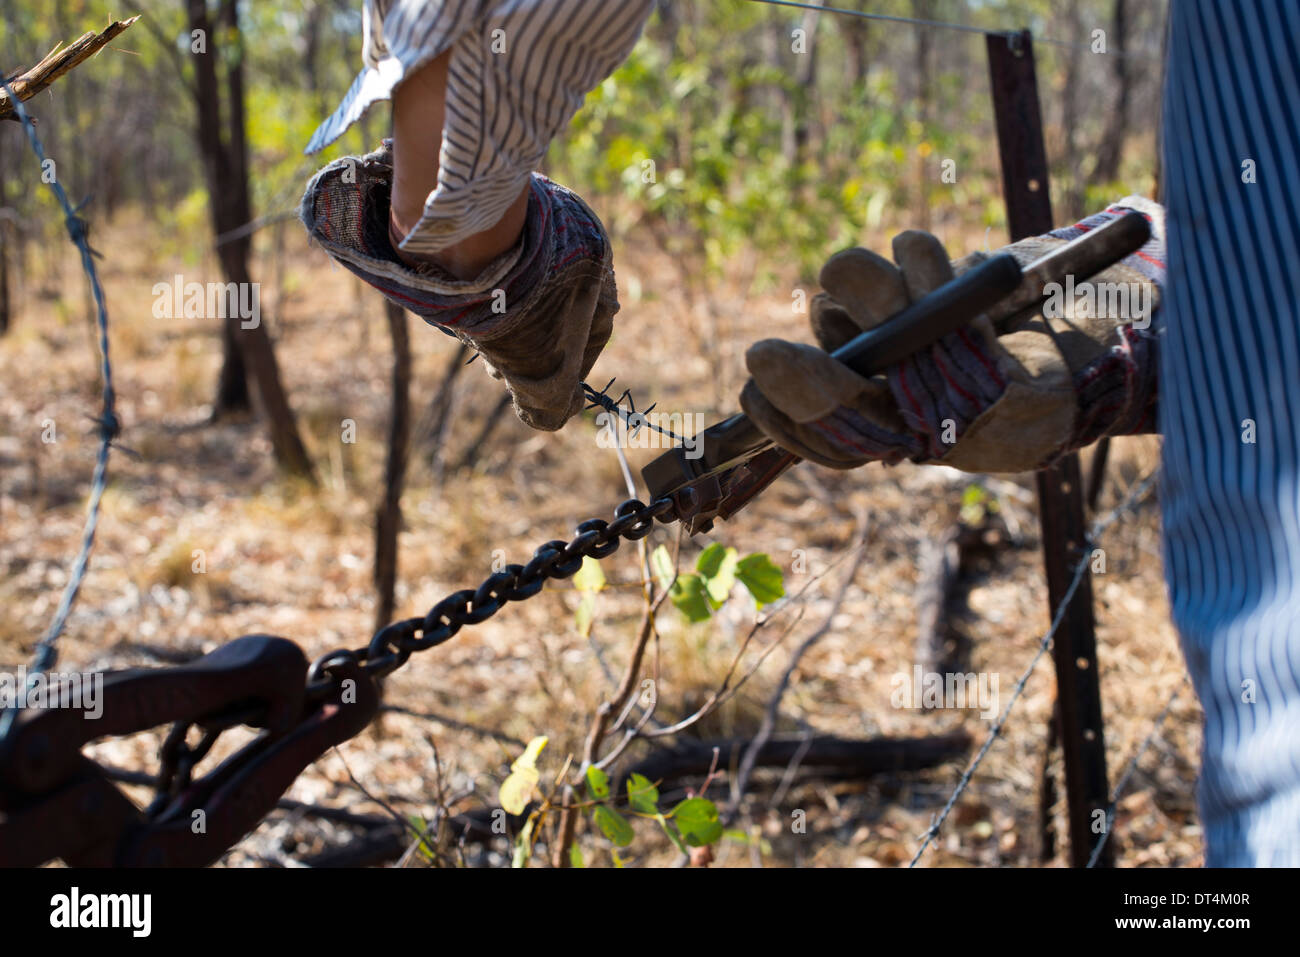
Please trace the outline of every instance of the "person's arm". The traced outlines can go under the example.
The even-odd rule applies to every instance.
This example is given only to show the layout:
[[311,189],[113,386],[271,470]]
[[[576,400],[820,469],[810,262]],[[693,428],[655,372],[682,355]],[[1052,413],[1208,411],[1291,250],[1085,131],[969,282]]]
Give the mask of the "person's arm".
[[393,137],[372,154],[335,161],[314,175],[303,198],[301,216],[311,236],[334,258],[400,305],[478,349],[489,372],[506,382],[520,418],[535,429],[556,430],[584,405],[580,384],[608,339],[618,306],[609,239],[598,217],[576,194],[534,172],[552,141],[581,106],[586,94],[628,56],[653,5],[652,0],[507,0],[469,3],[441,0],[366,0],[365,68],[336,112],[315,132],[307,152],[327,146],[379,99],[393,98]]
[[[393,134],[393,180],[390,221],[392,242],[396,248],[415,229],[423,216],[426,202],[437,187],[445,118],[448,71],[452,51],[447,51],[408,75],[392,94]],[[397,248],[397,255],[409,266],[432,262],[461,280],[471,279],[518,241],[526,219],[528,188],[525,184],[499,221],[480,232],[474,233],[439,250],[420,254],[408,254]]]

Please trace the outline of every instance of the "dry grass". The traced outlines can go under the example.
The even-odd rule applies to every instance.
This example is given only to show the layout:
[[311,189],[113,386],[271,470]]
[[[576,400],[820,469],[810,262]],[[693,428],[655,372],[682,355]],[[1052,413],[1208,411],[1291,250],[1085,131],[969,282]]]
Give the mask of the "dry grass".
[[[271,631],[299,641],[310,655],[365,643],[373,616],[371,519],[384,454],[389,356],[380,303],[291,232],[283,302],[266,301],[285,378],[324,482],[316,493],[279,480],[255,421],[202,425],[219,357],[213,322],[153,319],[151,286],[180,272],[200,281],[218,278],[212,265],[187,266],[157,246],[144,224],[125,220],[97,235],[109,302],[125,444],[140,456],[116,455],[92,570],[62,643],[62,662],[79,668],[153,664],[165,651],[207,651],[240,634]],[[855,736],[932,734],[962,726],[980,742],[989,724],[973,712],[892,709],[890,676],[911,670],[918,553],[952,518],[968,478],[945,469],[904,467],[837,474],[802,466],[711,539],[773,556],[795,591],[806,579],[790,570],[800,551],[814,575],[847,548],[858,509],[871,512],[870,550],[828,635],[802,660],[783,707],[780,728]],[[432,814],[435,797],[433,739],[456,811],[491,803],[517,749],[490,735],[551,736],[540,766],[546,780],[580,747],[591,710],[610,685],[572,620],[577,595],[563,583],[410,662],[387,686],[388,701],[463,724],[394,715],[340,751],[366,789],[408,813]],[[0,667],[23,663],[51,615],[78,539],[94,449],[88,416],[97,410],[97,383],[80,281],[71,264],[51,261],[49,277],[28,282],[16,327],[0,347]],[[399,613],[418,614],[446,593],[481,580],[500,549],[513,561],[626,497],[615,455],[597,447],[592,421],[576,421],[552,437],[532,433],[512,418],[499,426],[473,471],[452,472],[435,488],[424,453],[409,476],[400,559]],[[670,264],[649,249],[621,247],[616,255],[625,302],[618,330],[592,380],[618,375],[642,406],[720,415],[738,390],[744,344],[765,335],[804,335],[787,292],[753,300],[720,283],[716,295],[724,338],[710,361],[695,349],[709,322],[685,313]],[[761,832],[766,843],[722,845],[721,865],[904,865],[961,772],[951,766],[862,782],[801,780],[771,807],[773,777],[760,774],[743,826]],[[1155,504],[1150,502],[1107,534],[1108,572],[1096,582],[1108,758],[1115,781],[1184,672],[1165,602]],[[1045,660],[926,865],[1035,865],[1037,779],[1054,681]],[[1120,802],[1116,843],[1122,865],[1195,865],[1201,856],[1193,799],[1200,710],[1185,691]],[[1048,621],[1033,510],[1009,498],[1004,507],[1027,534],[972,591],[973,669],[998,675],[1004,702]],[[676,721],[715,687],[754,616],[738,595],[711,624],[689,627],[669,608],[648,662],[659,678],[660,717]],[[706,737],[752,734],[792,648],[822,618],[839,583],[834,571],[809,591],[804,619],[735,698],[693,732]],[[626,659],[641,608],[638,588],[602,592],[593,638],[615,671]],[[473,367],[463,375],[446,455],[454,462],[495,403],[498,386]],[[318,848],[326,831],[281,821],[264,825],[227,860],[237,864]],[[332,753],[302,776],[290,796],[374,811]],[[453,341],[413,320],[416,410],[429,402]],[[1108,505],[1156,464],[1155,439],[1117,442]],[[157,733],[98,747],[119,765],[151,766]],[[639,827],[633,862],[670,864],[672,849],[647,826]],[[611,582],[633,582],[638,574],[635,549],[626,547],[603,564]],[[589,863],[608,863],[604,840],[584,829],[579,840]],[[358,423],[354,446],[338,441],[345,417]],[[807,811],[808,833],[791,833],[793,810]],[[39,441],[45,419],[56,422],[57,443]],[[759,633],[759,651],[784,630],[775,624]],[[632,451],[634,467],[655,452]]]

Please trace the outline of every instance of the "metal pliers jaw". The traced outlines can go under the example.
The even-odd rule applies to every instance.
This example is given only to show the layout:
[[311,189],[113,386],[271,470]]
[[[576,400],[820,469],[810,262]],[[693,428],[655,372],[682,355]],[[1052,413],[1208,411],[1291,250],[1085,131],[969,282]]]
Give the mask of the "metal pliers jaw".
[[[301,772],[329,748],[360,733],[378,711],[379,690],[361,665],[347,656],[334,660],[309,688],[307,661],[297,645],[283,638],[253,634],[240,638],[189,664],[173,668],[129,670],[104,676],[99,718],[77,710],[46,708],[20,710],[0,746],[0,866],[32,866],[57,858],[72,866],[202,866],[212,863],[260,822]],[[138,808],[80,748],[97,739],[147,730],[169,722],[175,724],[165,743],[155,799],[144,809]],[[200,779],[191,780],[190,773],[223,731],[242,723],[263,732]],[[186,746],[187,732],[195,726],[204,732],[199,745]]]

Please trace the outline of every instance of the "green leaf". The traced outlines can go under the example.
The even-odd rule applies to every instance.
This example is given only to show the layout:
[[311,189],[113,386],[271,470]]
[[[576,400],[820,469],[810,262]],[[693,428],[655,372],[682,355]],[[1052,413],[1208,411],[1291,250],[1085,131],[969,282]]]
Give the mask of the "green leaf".
[[964,489],[961,500],[960,519],[968,525],[981,524],[989,514],[998,512],[998,501],[979,483],[973,483]]
[[[428,822],[421,816],[417,814],[410,814],[407,819],[413,826],[418,836],[421,835],[427,834]],[[418,850],[427,860],[432,861],[435,859],[435,855],[422,836],[418,837]]]
[[603,770],[593,765],[588,767],[586,773],[587,791],[594,800],[602,801],[608,799],[610,795],[608,776]]
[[661,588],[665,590],[669,588],[675,575],[675,571],[672,558],[664,545],[658,545],[651,555],[651,564]]
[[502,783],[499,789],[499,801],[508,814],[516,815],[523,812],[534,792],[540,776],[535,766],[537,759],[548,740],[546,736],[537,736],[530,741],[523,755],[513,762],[511,773]]
[[771,855],[772,851],[770,842],[757,831],[752,835],[743,831],[735,829],[730,829],[723,832],[723,839],[748,846],[756,846],[763,855]]
[[672,818],[687,844],[694,846],[703,846],[717,841],[723,835],[723,826],[720,820],[716,806],[712,801],[701,797],[693,797],[683,801],[672,810]]
[[723,554],[721,560],[717,563],[711,576],[706,576],[707,580],[706,586],[711,606],[716,610],[725,602],[736,582],[736,571],[738,564],[738,551],[734,548],[727,548]]
[[588,556],[584,556],[582,566],[573,577],[573,583],[580,592],[595,593],[600,591],[606,586],[606,578],[598,561]]
[[680,853],[685,854],[689,853],[676,827],[661,813],[655,815],[656,820],[665,834],[671,841]]
[[536,736],[529,741],[524,753],[512,764],[512,769],[528,768],[535,767],[538,758],[548,742],[548,736]]
[[576,843],[570,846],[569,852],[570,866],[574,868],[584,868],[585,864],[581,851]]
[[589,636],[594,616],[594,593],[584,593],[575,613],[575,624],[581,637],[585,638]]
[[522,868],[526,866],[531,854],[531,836],[535,817],[530,817],[516,839],[511,868]]
[[712,578],[717,572],[721,565],[727,550],[722,544],[714,542],[707,546],[698,557],[696,564],[696,570],[706,579]]
[[670,592],[670,601],[692,622],[700,622],[708,619],[712,613],[704,580],[698,575],[689,573],[678,577]]
[[638,773],[633,773],[627,785],[629,804],[634,810],[647,814],[657,814],[657,803],[659,799],[659,791],[652,782],[644,776]]
[[781,570],[763,553],[755,553],[747,556],[739,561],[736,568],[736,578],[744,585],[754,598],[759,608],[771,603],[784,596],[783,577]]
[[602,804],[596,806],[593,811],[593,819],[600,830],[616,847],[625,847],[631,844],[635,836],[633,829],[627,820],[606,805]]

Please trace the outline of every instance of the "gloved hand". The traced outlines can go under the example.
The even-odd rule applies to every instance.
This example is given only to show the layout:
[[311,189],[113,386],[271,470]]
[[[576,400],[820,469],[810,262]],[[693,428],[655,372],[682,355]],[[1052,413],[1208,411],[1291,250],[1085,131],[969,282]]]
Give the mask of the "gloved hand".
[[1163,211],[1152,202],[1133,196],[1074,226],[1004,248],[1023,265],[1134,207],[1152,219],[1153,239],[1137,253],[1093,277],[1078,277],[1076,284],[1132,283],[1133,299],[1150,307],[1146,315],[1095,317],[1062,294],[1055,302],[1065,309],[1028,310],[994,326],[985,315],[894,366],[885,376],[866,379],[826,355],[861,332],[881,324],[913,302],[984,258],[976,255],[953,265],[936,238],[924,232],[903,232],[892,243],[896,265],[860,247],[831,256],[819,276],[825,292],[813,298],[810,321],[821,348],[771,339],[758,342],[745,355],[751,378],[740,395],[743,410],[779,445],[803,457],[833,468],[852,468],[871,462],[936,462],[976,472],[1018,472],[1036,469],[1105,435],[1156,430],[1157,337],[1151,315],[1158,304],[1164,274]]
[[393,170],[390,143],[363,157],[346,157],[324,167],[309,181],[299,213],[310,235],[333,257],[392,301],[475,348],[487,362],[489,372],[507,383],[519,418],[532,427],[553,432],[584,405],[579,382],[587,373],[611,334],[613,317],[619,309],[610,246],[602,222],[576,194],[536,173],[530,184],[526,221],[519,242],[471,280],[459,280],[430,262],[408,267],[397,255],[389,235],[389,209]]

